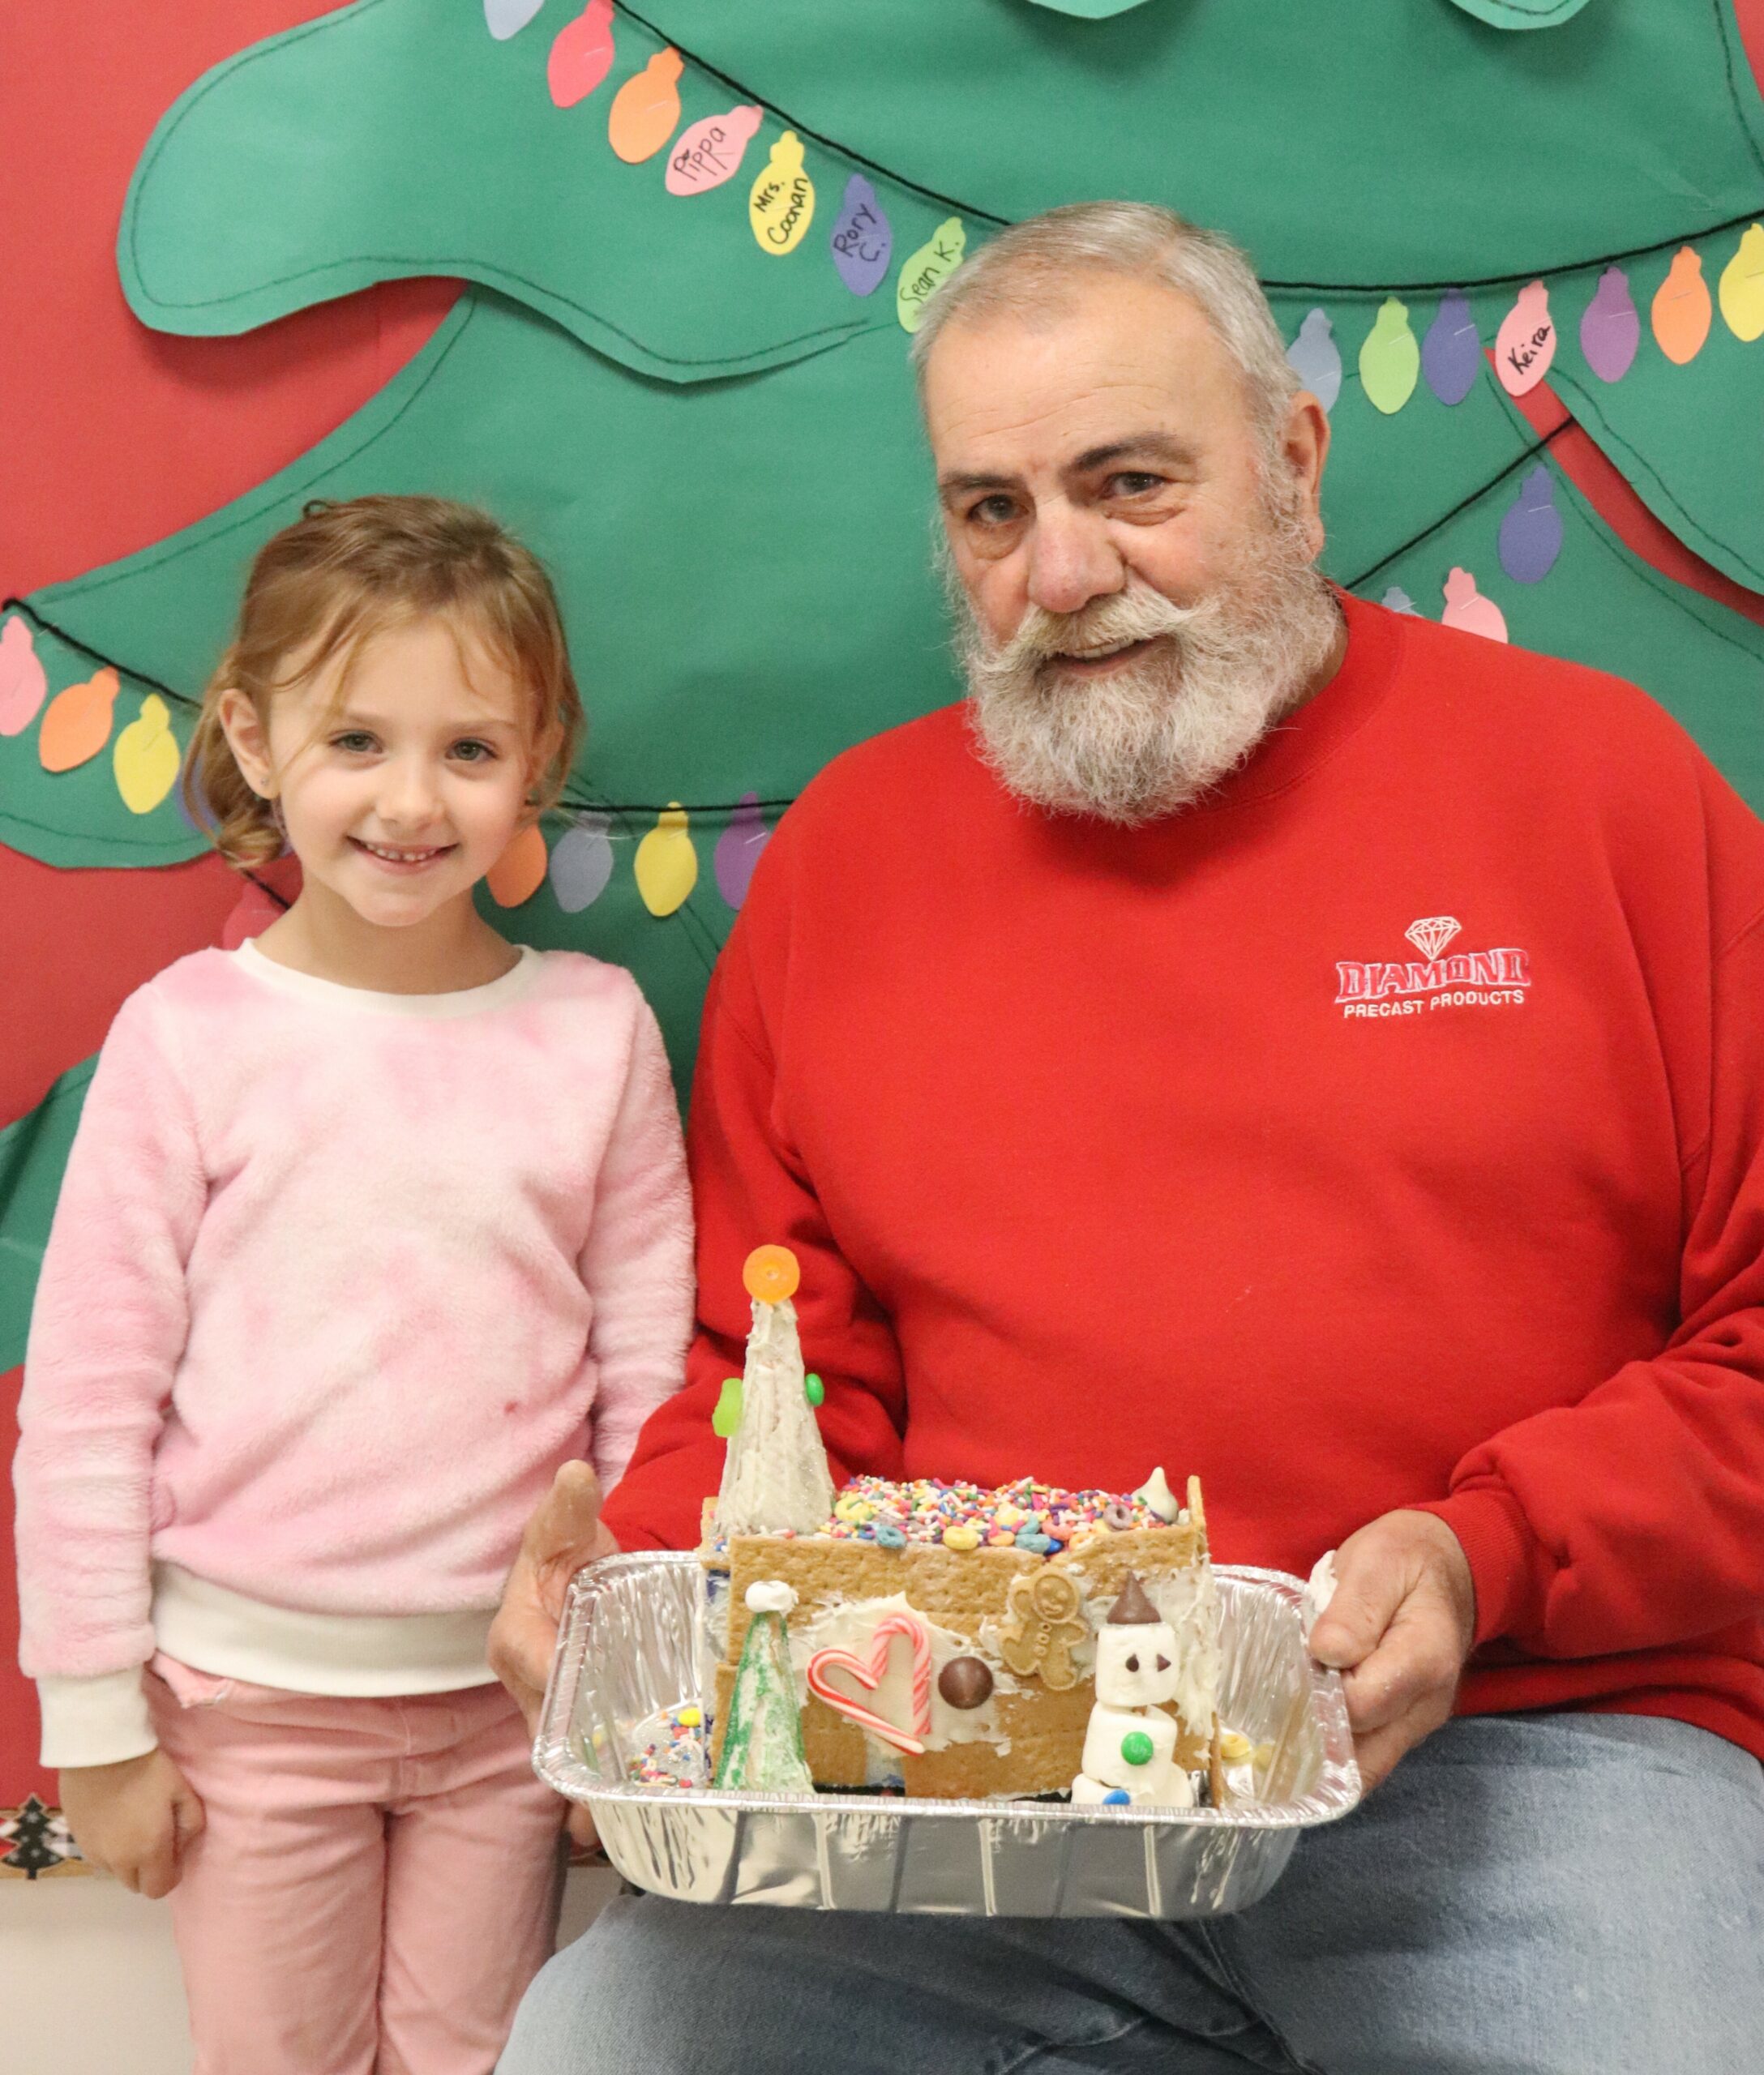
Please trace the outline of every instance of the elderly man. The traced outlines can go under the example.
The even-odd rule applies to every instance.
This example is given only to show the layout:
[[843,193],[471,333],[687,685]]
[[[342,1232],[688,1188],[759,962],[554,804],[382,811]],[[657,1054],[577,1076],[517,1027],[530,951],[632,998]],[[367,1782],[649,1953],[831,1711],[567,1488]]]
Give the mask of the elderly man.
[[756,1242],[786,1240],[803,1259],[803,1338],[828,1384],[823,1432],[842,1470],[1131,1487],[1157,1462],[1203,1474],[1218,1555],[1301,1572],[1338,1543],[1340,1587],[1312,1647],[1343,1671],[1370,1798],[1351,1818],[1308,1838],[1270,1898],[1239,1917],[1195,1924],[926,1919],[620,1901],[534,1985],[503,2064],[511,2075],[773,2075],[978,2070],[1736,2071],[1758,2066],[1764,2022],[1764,831],[1676,727],[1633,687],[1343,598],[1315,573],[1327,419],[1295,383],[1254,277],[1231,246],[1158,210],[1099,204],[1059,211],[1000,236],[940,293],[915,345],[971,697],[839,758],[785,819],[715,974],[691,1112],[703,1321],[689,1390],[654,1417],[604,1520],[569,1474],[533,1529],[499,1625],[504,1675],[533,1697],[562,1577],[598,1547],[689,1545],[721,1463],[708,1415],[746,1328],[739,1263]]

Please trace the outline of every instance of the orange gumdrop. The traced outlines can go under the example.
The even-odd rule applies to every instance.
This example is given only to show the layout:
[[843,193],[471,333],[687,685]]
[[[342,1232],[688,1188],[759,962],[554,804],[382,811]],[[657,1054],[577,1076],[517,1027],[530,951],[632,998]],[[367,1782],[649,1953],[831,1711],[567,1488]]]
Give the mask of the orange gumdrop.
[[743,1286],[754,1300],[774,1303],[781,1303],[793,1295],[799,1286],[800,1268],[794,1254],[785,1246],[762,1245],[747,1256],[743,1272]]
[[118,673],[107,667],[100,669],[91,679],[67,687],[50,702],[41,720],[38,744],[40,761],[45,771],[60,772],[73,769],[95,757],[109,741],[119,687]]

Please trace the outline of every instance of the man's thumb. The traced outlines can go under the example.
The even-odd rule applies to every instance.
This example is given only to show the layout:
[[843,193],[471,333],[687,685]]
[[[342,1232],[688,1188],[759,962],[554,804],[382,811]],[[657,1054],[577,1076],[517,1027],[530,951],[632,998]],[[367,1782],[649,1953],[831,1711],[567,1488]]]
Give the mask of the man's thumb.
[[173,1806],[173,1820],[178,1852],[181,1854],[204,1830],[206,1820],[204,1806],[197,1794],[186,1785],[177,1796]]
[[1402,1597],[1400,1580],[1369,1552],[1354,1551],[1351,1542],[1337,1554],[1337,1587],[1324,1612],[1317,1619],[1309,1639],[1310,1653],[1321,1664],[1343,1671],[1359,1663],[1372,1652],[1386,1632]]
[[529,1530],[533,1553],[542,1560],[556,1558],[585,1546],[593,1539],[599,1519],[602,1497],[598,1479],[592,1466],[584,1461],[575,1460],[560,1465],[550,1492],[537,1512]]

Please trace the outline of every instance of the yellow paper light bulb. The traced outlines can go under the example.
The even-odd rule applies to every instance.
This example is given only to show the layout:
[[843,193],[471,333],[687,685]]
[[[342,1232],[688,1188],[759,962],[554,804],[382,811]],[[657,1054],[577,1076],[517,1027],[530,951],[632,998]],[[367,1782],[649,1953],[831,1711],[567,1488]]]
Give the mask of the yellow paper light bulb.
[[672,914],[686,901],[696,883],[699,870],[696,852],[688,832],[688,815],[678,802],[672,802],[659,815],[656,828],[644,836],[636,850],[634,869],[640,896],[650,913],[660,918]]
[[169,709],[161,696],[152,693],[143,698],[139,716],[118,734],[113,753],[113,770],[118,791],[126,807],[135,815],[148,815],[162,802],[177,779],[181,760],[178,743],[171,729]]
[[1409,324],[1406,306],[1393,296],[1382,303],[1373,327],[1363,344],[1359,357],[1359,368],[1364,393],[1375,407],[1387,416],[1399,412],[1415,388],[1420,367],[1420,349]]
[[1743,342],[1750,342],[1764,335],[1764,228],[1754,221],[1743,233],[1737,250],[1723,270],[1719,285],[1719,305],[1723,319],[1734,335]]
[[795,133],[786,130],[772,148],[768,164],[755,181],[750,192],[749,212],[753,234],[764,251],[781,257],[794,250],[808,228],[814,212],[815,190],[803,165],[803,148]]

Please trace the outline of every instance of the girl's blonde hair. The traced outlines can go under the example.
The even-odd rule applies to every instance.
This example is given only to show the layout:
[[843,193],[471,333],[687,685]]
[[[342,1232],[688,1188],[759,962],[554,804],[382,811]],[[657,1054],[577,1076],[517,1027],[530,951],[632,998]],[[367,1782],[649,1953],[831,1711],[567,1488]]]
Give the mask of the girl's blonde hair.
[[535,815],[555,804],[571,771],[583,732],[583,715],[554,591],[541,563],[486,513],[460,503],[423,495],[370,495],[338,503],[316,501],[258,550],[250,567],[235,632],[207,686],[182,781],[186,805],[228,861],[244,870],[279,854],[284,839],[273,803],[254,792],[234,758],[220,721],[220,694],[238,687],[265,722],[272,695],[317,674],[341,650],[347,663],[362,642],[383,630],[439,613],[478,640],[529,693],[534,780],[528,798]]

